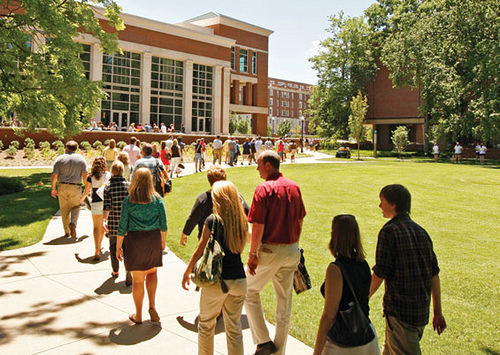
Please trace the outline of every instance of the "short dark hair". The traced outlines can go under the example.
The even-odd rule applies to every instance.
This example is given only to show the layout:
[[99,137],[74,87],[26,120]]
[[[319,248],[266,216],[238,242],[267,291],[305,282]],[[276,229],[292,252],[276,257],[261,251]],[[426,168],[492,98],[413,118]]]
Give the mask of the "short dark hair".
[[146,156],[150,156],[152,153],[153,149],[151,144],[149,143],[144,143],[142,147],[142,150]]
[[396,205],[396,214],[410,214],[411,210],[411,195],[408,189],[402,185],[398,184],[391,184],[393,185],[388,185],[382,188],[380,192],[380,196],[382,196],[390,203]]
[[131,137],[129,141],[131,145],[132,144],[135,144],[137,139],[135,138],[137,137]]
[[261,153],[260,153],[259,157],[262,156],[262,160],[263,164],[270,163],[272,167],[276,169],[277,170],[279,170],[280,164],[280,159],[279,155],[275,152],[271,150],[267,150]]
[[66,148],[70,151],[74,152],[76,151],[78,147],[78,143],[76,141],[72,140],[71,140],[66,143]]

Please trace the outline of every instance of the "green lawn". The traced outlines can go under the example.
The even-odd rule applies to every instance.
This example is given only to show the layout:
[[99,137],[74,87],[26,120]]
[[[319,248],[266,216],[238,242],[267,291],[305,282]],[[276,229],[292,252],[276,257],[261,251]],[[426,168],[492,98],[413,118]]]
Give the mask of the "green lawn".
[[[449,327],[439,338],[433,331],[431,326],[427,327],[422,344],[423,354],[499,354],[500,277],[499,241],[500,227],[498,220],[500,213],[500,177],[498,165],[479,166],[473,165],[436,164],[428,161],[367,160],[358,164],[352,159],[350,164],[284,165],[282,170],[286,176],[298,182],[301,187],[308,213],[304,221],[301,245],[305,250],[306,264],[312,277],[313,289],[294,298],[291,333],[312,347],[323,305],[323,300],[319,291],[327,264],[332,260],[327,247],[332,216],[341,213],[352,213],[356,216],[360,225],[369,264],[373,265],[377,234],[385,222],[378,207],[378,192],[385,184],[402,183],[408,187],[413,197],[412,218],[426,229],[432,237],[440,265],[444,313]],[[0,250],[16,248],[37,242],[42,237],[48,222],[57,209],[57,202],[50,197],[50,170],[5,170],[1,169],[0,175],[20,176],[28,188],[23,192],[0,197]],[[189,258],[197,242],[195,230],[192,234],[186,247],[180,247],[179,240],[184,222],[197,195],[209,187],[205,174],[197,174],[173,180],[173,192],[165,198],[169,229],[167,241],[170,248],[185,260]],[[261,181],[254,166],[228,170],[228,178],[236,184],[249,204],[255,188]],[[371,301],[371,316],[381,343],[384,336],[384,321],[382,317],[382,303],[383,287]],[[262,295],[268,319],[274,321],[274,297],[269,286]]]
[[[306,264],[312,277],[313,289],[294,298],[291,334],[313,346],[323,303],[319,290],[327,265],[332,259],[327,248],[331,222],[334,215],[341,213],[350,213],[356,216],[361,229],[369,264],[373,265],[378,231],[386,221],[378,207],[378,192],[385,184],[400,183],[408,187],[413,197],[412,217],[425,228],[432,237],[440,265],[443,300],[443,311],[449,327],[439,338],[432,330],[432,326],[427,327],[422,344],[423,354],[500,354],[498,317],[500,313],[499,245],[500,227],[498,220],[500,213],[500,177],[498,166],[483,167],[467,165],[437,164],[429,162],[411,162],[379,161],[350,164],[284,165],[282,170],[286,176],[298,182],[301,187],[308,213],[304,221],[301,245],[305,250]],[[174,180],[174,192],[165,198],[169,223],[168,246],[186,261],[196,245],[196,232],[192,233],[187,247],[180,247],[178,242],[184,222],[198,193],[209,187],[204,173]],[[236,183],[245,199],[250,203],[256,185],[261,182],[254,168],[232,169],[228,170],[228,178]],[[382,315],[383,286],[371,301],[371,318],[376,328],[381,344],[384,337],[384,321]],[[263,299],[268,319],[274,321],[274,297],[269,286],[264,292]]]

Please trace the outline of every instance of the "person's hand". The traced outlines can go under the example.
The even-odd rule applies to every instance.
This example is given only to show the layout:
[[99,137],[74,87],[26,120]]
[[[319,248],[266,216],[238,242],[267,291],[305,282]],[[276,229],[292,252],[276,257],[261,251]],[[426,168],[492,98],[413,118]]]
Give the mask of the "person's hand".
[[248,270],[251,275],[255,275],[256,274],[255,270],[258,264],[258,256],[255,254],[250,254],[247,262],[247,266]]
[[185,246],[187,242],[187,235],[183,233],[181,236],[180,241],[181,246]]
[[109,233],[109,229],[108,227],[107,220],[103,220],[103,229],[105,233]]
[[186,270],[183,276],[182,283],[182,288],[186,290],[189,290],[187,286],[185,285],[190,285],[190,270]]
[[117,248],[116,253],[116,257],[119,261],[123,261],[123,249],[121,248]]
[[434,314],[433,319],[433,329],[440,335],[446,328],[447,327],[446,322],[442,313],[437,313],[439,314]]
[[164,240],[161,241],[162,251],[164,251],[166,247],[166,241]]
[[51,191],[51,195],[54,199],[55,198],[58,196],[57,190],[53,188]]

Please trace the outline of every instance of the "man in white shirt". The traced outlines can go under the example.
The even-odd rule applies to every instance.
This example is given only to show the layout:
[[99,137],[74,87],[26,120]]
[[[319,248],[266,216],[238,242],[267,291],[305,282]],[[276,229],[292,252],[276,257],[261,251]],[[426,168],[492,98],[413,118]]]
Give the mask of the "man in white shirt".
[[460,144],[461,143],[457,142],[454,148],[454,163],[461,163],[462,154],[463,148]]
[[166,134],[167,133],[167,129],[165,123],[162,122],[161,125],[161,132],[162,134]]
[[261,138],[262,137],[258,136],[256,142],[255,140],[256,155],[256,159],[260,153],[261,152],[263,143]]
[[166,146],[168,149],[170,151],[173,145],[173,138],[171,134],[166,141]]
[[139,159],[141,155],[141,151],[140,150],[136,145],[136,143],[137,139],[135,137],[131,137],[130,140],[130,144],[124,147],[123,150],[124,151],[129,155],[130,163],[131,166],[134,166],[135,162]]
[[213,152],[213,165],[214,163],[215,165],[218,160],[220,165],[221,164],[222,152],[223,143],[220,138],[220,135],[217,135],[216,139],[214,140],[212,144]]

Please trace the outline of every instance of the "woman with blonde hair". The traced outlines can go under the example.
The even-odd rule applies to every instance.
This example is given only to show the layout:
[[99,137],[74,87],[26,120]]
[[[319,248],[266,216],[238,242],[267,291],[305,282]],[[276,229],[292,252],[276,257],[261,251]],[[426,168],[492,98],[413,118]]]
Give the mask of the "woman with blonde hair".
[[[329,245],[330,252],[337,259],[327,267],[325,282],[321,287],[321,291],[325,299],[323,312],[318,329],[313,355],[353,354],[360,355],[375,355],[380,354],[375,329],[369,320],[369,308],[368,304],[371,280],[371,274],[369,266],[365,259],[365,255],[360,236],[359,228],[354,215],[343,214],[333,217],[331,237]],[[356,296],[363,313],[370,324],[372,334],[368,333],[363,344],[348,343],[339,331],[342,320],[339,312],[349,309],[355,300]],[[351,289],[346,279],[350,280],[355,295],[352,294]]]
[[215,329],[218,315],[223,312],[228,354],[243,354],[243,343],[240,319],[246,293],[246,280],[241,255],[249,236],[247,219],[236,186],[228,181],[216,181],[212,187],[213,214],[206,218],[201,238],[190,260],[182,279],[182,287],[187,290],[189,283],[190,274],[203,253],[211,234],[221,245],[224,251],[222,274],[222,279],[227,288],[223,290],[222,283],[202,288],[200,299],[200,311],[198,329],[198,354],[213,354]]
[[117,160],[118,160],[122,163],[124,167],[122,176],[127,180],[125,181],[130,181],[130,177],[132,172],[132,167],[130,163],[130,159],[128,153],[124,151],[123,151],[118,154]]
[[138,324],[142,323],[142,313],[144,294],[144,285],[145,283],[149,301],[149,312],[152,322],[159,322],[160,318],[155,307],[155,298],[157,286],[157,267],[162,266],[162,253],[165,248],[167,228],[167,223],[164,203],[162,199],[155,191],[150,171],[146,168],[139,168],[133,175],[129,190],[129,195],[123,201],[117,235],[116,255],[118,260],[124,260],[126,269],[132,272],[133,285],[132,292],[136,312],[128,317],[131,321]]
[[92,189],[91,204],[91,211],[93,223],[93,233],[95,248],[94,260],[96,261],[100,259],[102,252],[101,246],[104,233],[103,222],[103,199],[98,193],[99,188],[103,186],[111,178],[111,174],[107,171],[106,162],[102,156],[96,157],[92,165],[91,173],[87,178],[81,200],[81,204],[83,202],[91,189]]
[[106,160],[107,170],[110,171],[112,163],[115,161],[118,155],[118,151],[116,148],[116,142],[114,139],[110,139],[109,142],[108,146],[104,150],[103,155]]
[[178,178],[179,170],[179,165],[181,162],[181,153],[177,138],[176,140],[175,138],[173,141],[172,147],[170,148],[171,158],[171,178],[173,178],[174,173],[176,173]]

